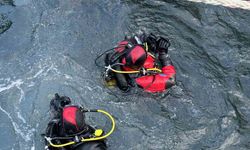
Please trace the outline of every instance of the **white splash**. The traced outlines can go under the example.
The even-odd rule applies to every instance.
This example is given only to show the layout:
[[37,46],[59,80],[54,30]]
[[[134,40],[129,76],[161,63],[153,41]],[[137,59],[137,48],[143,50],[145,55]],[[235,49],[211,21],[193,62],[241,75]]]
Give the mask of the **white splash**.
[[202,3],[214,5],[219,5],[232,8],[238,8],[250,10],[250,3],[249,1],[239,0],[187,0],[189,1]]
[[[39,69],[35,74],[30,77],[27,78],[27,80],[37,79],[35,78],[43,77],[47,76],[49,72],[53,70],[54,71],[57,73],[59,72],[55,65],[53,64],[45,64],[47,65],[42,64],[38,64],[37,67],[37,69]],[[31,69],[29,73],[27,74],[32,74],[34,73],[34,69]]]
[[17,112],[17,117],[21,120],[22,120],[23,123],[26,123],[26,121],[22,116],[20,112]]
[[227,93],[229,93],[239,98],[239,99],[243,99],[244,97],[244,96],[241,92],[237,91],[230,91]]
[[7,86],[3,84],[0,85],[0,92],[10,89],[14,87],[20,87],[21,84],[23,84],[23,81],[20,79],[17,80],[12,82],[8,85]]
[[35,82],[31,81],[29,85],[26,87],[31,87],[35,86]]
[[35,146],[34,144],[31,148],[31,150],[35,150]]
[[34,131],[36,130],[32,129],[30,130],[29,128],[26,132],[24,129],[20,129],[19,125],[17,124],[11,116],[10,113],[9,113],[0,106],[0,110],[5,114],[7,115],[11,122],[14,129],[15,133],[20,135],[25,141],[26,142],[30,141],[31,140],[31,136],[32,136]]
[[34,78],[36,78],[43,73],[41,72],[44,72],[44,69],[42,69],[38,71],[33,77]]
[[232,134],[230,135],[226,138],[224,142],[220,147],[219,149],[221,150],[225,150],[229,149],[230,146],[236,145],[240,142],[239,133],[235,132],[232,132],[234,133],[230,133]]
[[19,103],[20,104],[24,98],[24,92],[22,88],[19,86],[22,84],[17,84],[16,87],[20,90],[20,94]]
[[66,79],[73,79],[72,76],[65,74],[64,75]]

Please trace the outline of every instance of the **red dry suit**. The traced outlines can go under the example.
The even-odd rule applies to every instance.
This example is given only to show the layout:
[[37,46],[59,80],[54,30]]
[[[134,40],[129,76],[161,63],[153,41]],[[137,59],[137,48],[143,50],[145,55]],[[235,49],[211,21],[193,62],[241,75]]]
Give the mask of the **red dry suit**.
[[[119,88],[124,91],[126,91],[134,84],[131,82],[134,82],[140,87],[146,91],[149,92],[153,93],[158,92],[162,92],[176,84],[175,83],[175,79],[176,71],[174,66],[173,65],[171,60],[166,51],[157,51],[157,48],[155,54],[158,54],[158,57],[156,58],[151,54],[147,52],[146,53],[145,47],[144,45],[134,44],[132,44],[136,42],[132,42],[128,40],[123,40],[125,41],[121,41],[118,45],[118,48],[115,49],[116,52],[121,54],[121,56],[118,62],[124,65],[120,66],[115,66],[114,69],[119,70],[125,71],[129,71],[138,70],[136,69],[132,69],[135,68],[127,64],[135,63],[140,64],[143,68],[147,69],[156,67],[156,66],[160,65],[161,73],[148,74],[144,74],[140,73],[137,77],[131,77],[131,75],[127,74],[125,74],[115,73],[115,77],[117,81],[118,85]],[[139,60],[143,60],[145,57],[145,61],[137,61]],[[129,53],[128,55],[124,55],[125,53]],[[148,51],[150,52],[150,48]],[[131,63],[127,62],[131,61]]]

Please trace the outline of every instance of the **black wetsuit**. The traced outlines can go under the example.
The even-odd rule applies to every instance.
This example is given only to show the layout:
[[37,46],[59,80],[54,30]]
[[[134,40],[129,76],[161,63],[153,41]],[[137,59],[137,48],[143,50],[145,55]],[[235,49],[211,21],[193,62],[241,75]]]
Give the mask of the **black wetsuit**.
[[[61,148],[57,148],[50,146],[48,146],[48,149],[51,150],[106,150],[107,148],[105,141],[101,140],[97,141],[95,141],[82,143],[82,142],[69,146]],[[46,130],[46,136],[51,137],[69,137],[63,131],[61,126],[61,122],[59,118],[53,118],[49,123]],[[87,137],[93,135],[93,134],[95,130],[91,126],[87,125],[84,131],[83,131],[79,134],[76,135],[81,136]],[[59,144],[62,143],[66,143],[70,141],[68,140],[65,139],[61,140],[53,140],[54,145],[55,143]],[[48,145],[47,141],[46,140],[46,145]]]

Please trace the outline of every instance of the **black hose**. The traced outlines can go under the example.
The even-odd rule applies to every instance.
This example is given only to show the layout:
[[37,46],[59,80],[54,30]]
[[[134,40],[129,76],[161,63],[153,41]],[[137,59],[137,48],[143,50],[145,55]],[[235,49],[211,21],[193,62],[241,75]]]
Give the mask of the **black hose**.
[[102,53],[95,58],[95,65],[100,68],[104,67],[102,66],[101,66],[97,63],[98,59],[102,57],[102,56],[108,52],[117,48],[122,48],[126,46],[127,45],[123,45],[121,46],[115,47],[107,50]]

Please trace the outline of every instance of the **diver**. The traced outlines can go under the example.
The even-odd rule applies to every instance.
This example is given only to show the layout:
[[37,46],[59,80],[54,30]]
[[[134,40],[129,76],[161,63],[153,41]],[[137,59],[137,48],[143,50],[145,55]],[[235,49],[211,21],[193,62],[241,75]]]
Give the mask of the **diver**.
[[[44,135],[45,137],[45,149],[50,150],[106,150],[107,148],[105,138],[110,135],[113,131],[115,127],[115,123],[111,115],[106,112],[102,110],[86,110],[79,106],[74,105],[70,105],[71,101],[69,97],[65,96],[60,96],[56,93],[54,98],[50,101],[50,111],[52,115],[52,120],[49,122]],[[106,134],[103,133],[102,129],[96,129],[89,125],[85,121],[85,112],[100,112],[105,114],[111,119],[112,123],[112,129]]]
[[137,86],[150,93],[163,92],[173,86],[176,82],[176,71],[168,54],[168,49],[170,45],[169,39],[160,36],[156,36],[153,34],[146,34],[144,33],[138,36],[127,37],[116,46],[113,51],[106,54],[105,59],[105,67],[106,69],[104,75],[105,80],[108,84],[109,81],[115,81],[120,90],[124,92],[128,92],[131,87]]

